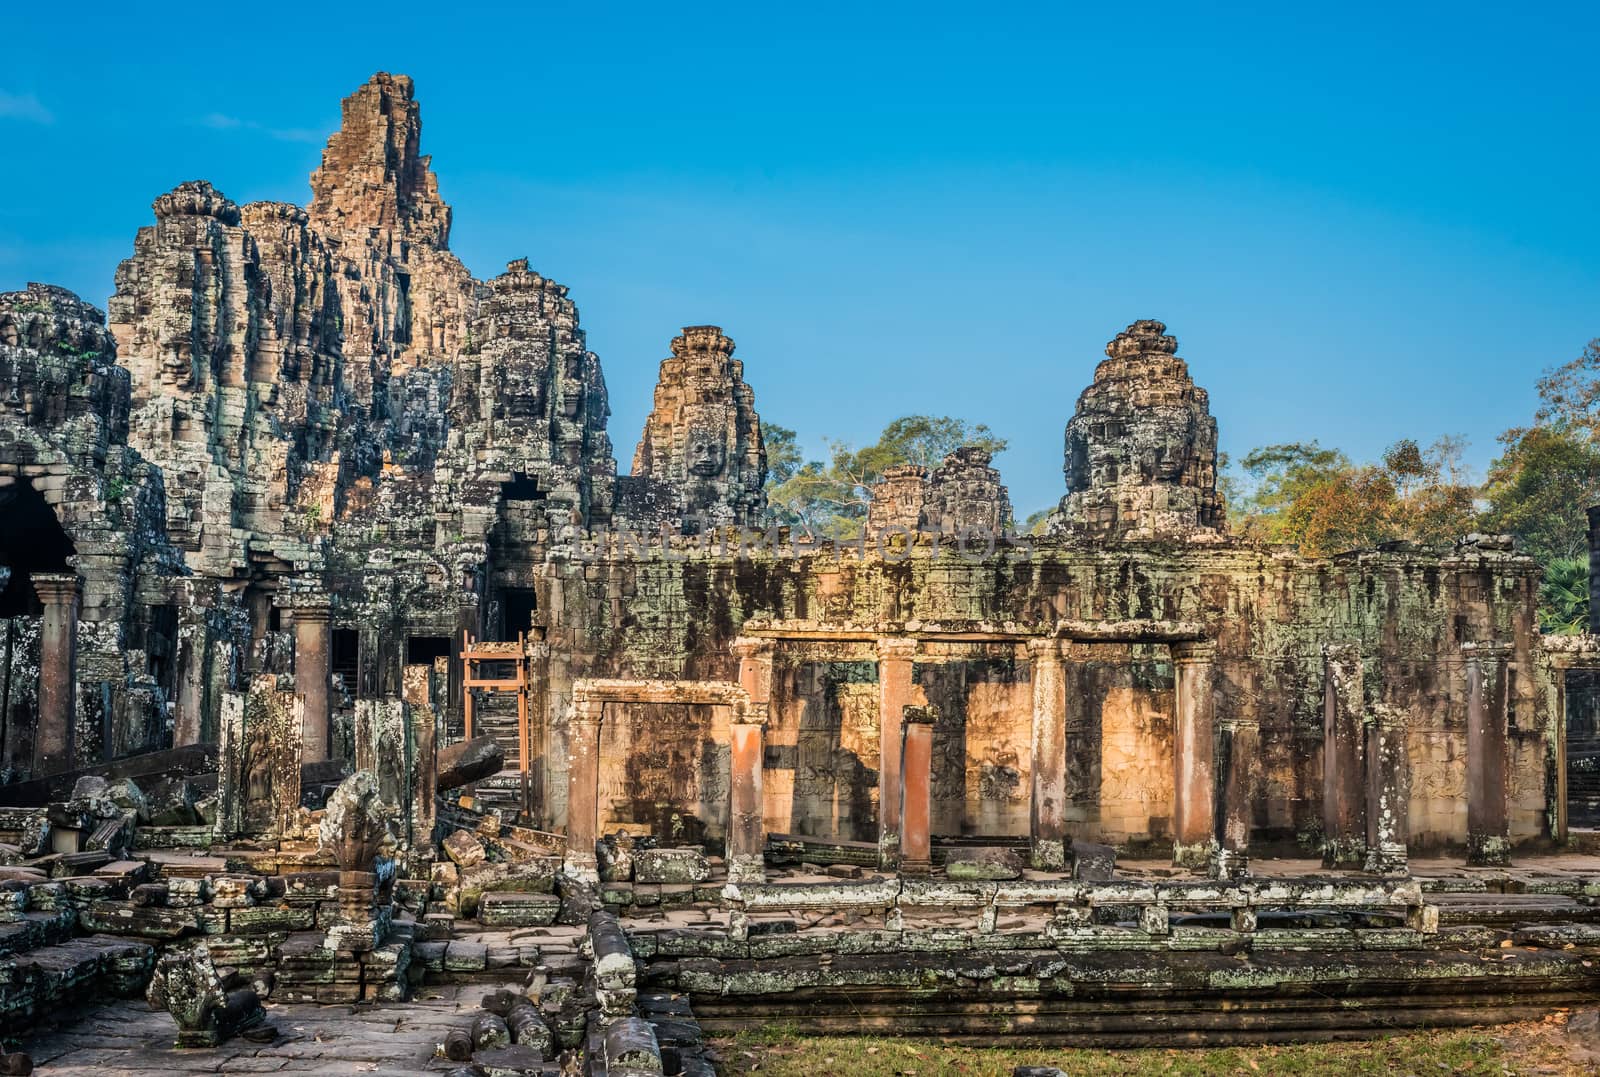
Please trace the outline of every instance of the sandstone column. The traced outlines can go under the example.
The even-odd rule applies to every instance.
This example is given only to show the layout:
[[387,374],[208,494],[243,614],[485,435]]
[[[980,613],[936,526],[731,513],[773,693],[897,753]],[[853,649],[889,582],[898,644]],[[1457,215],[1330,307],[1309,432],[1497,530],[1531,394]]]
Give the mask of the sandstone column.
[[1253,822],[1254,776],[1259,748],[1259,728],[1256,719],[1225,715],[1217,719],[1216,759],[1217,785],[1216,848],[1210,864],[1211,875],[1222,880],[1248,876],[1248,852],[1250,833]]
[[728,880],[735,883],[763,882],[765,878],[764,865],[765,836],[762,785],[764,759],[763,733],[769,704],[761,702],[735,708],[730,730],[731,736],[730,816],[727,846]]
[[915,639],[897,638],[882,638],[878,642],[879,710],[880,728],[879,809],[879,867],[885,870],[894,870],[900,862],[901,755],[903,736],[901,726],[905,708],[913,702],[913,660],[917,647]]
[[38,724],[34,744],[34,777],[56,774],[73,768],[73,733],[76,716],[76,655],[79,605],[81,593],[80,581],[75,574],[40,573],[32,576],[31,581],[42,606],[40,679],[38,689]]
[[1036,870],[1058,872],[1066,869],[1066,728],[1065,683],[1061,642],[1054,638],[1028,640],[1032,697],[1031,775],[1032,787],[1030,826],[1032,867]]
[[408,664],[403,671],[403,699],[406,706],[407,734],[407,762],[409,841],[415,854],[431,859],[433,855],[433,832],[435,827],[437,788],[437,714],[432,697],[429,666]]
[[174,748],[200,743],[204,738],[204,715],[207,692],[208,657],[211,649],[209,615],[215,600],[216,588],[212,582],[193,578],[175,580],[174,597],[178,606],[178,638],[176,642],[176,665],[173,740]]
[[299,599],[294,607],[295,662],[294,687],[296,702],[302,707],[302,760],[306,762],[329,760],[331,713],[330,689],[331,611],[326,596]]
[[1176,781],[1173,809],[1173,863],[1190,868],[1209,868],[1215,848],[1215,715],[1214,686],[1215,644],[1208,641],[1173,643],[1171,650],[1175,668],[1176,716],[1174,735]]
[[1366,870],[1378,874],[1405,874],[1408,868],[1407,845],[1409,834],[1409,774],[1406,733],[1406,714],[1401,708],[1374,702],[1366,717],[1366,745],[1367,779],[1366,807],[1367,835]]
[[570,873],[592,882],[598,882],[596,843],[598,836],[598,796],[600,735],[604,709],[604,701],[578,698],[573,704],[568,726],[568,746],[569,750],[565,869]]
[[1366,794],[1363,666],[1358,642],[1324,644],[1323,857],[1325,867],[1363,867],[1365,861],[1366,827],[1365,810]]
[[1468,683],[1467,760],[1468,814],[1468,863],[1476,865],[1502,865],[1510,863],[1510,849],[1507,770],[1508,756],[1507,669],[1508,646],[1496,643],[1471,643],[1463,645]]
[[901,875],[927,875],[931,870],[931,790],[932,734],[938,711],[932,707],[907,706],[902,710],[903,748],[901,755]]

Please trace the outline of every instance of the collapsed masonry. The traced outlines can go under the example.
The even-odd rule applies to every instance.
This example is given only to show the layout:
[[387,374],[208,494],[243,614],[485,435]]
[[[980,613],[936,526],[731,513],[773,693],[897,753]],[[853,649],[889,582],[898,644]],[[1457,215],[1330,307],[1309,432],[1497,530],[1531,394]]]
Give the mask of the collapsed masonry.
[[[659,986],[699,998],[762,996],[775,1014],[829,979],[739,964],[828,954],[827,928],[870,923],[872,940],[847,943],[902,965],[930,938],[945,950],[1019,948],[1055,966],[1007,976],[1112,983],[1135,969],[1060,956],[1132,948],[1191,978],[1174,925],[1217,930],[1215,945],[1359,946],[1340,932],[1374,927],[1393,948],[1448,951],[1407,868],[1418,857],[1463,853],[1476,866],[1569,841],[1567,715],[1591,713],[1600,637],[1541,638],[1534,617],[1538,568],[1497,536],[1469,536],[1447,548],[1386,547],[1315,559],[1230,536],[1217,486],[1217,426],[1162,323],[1138,320],[1114,338],[1066,427],[1066,497],[1027,548],[969,540],[1007,530],[1011,505],[987,451],[967,446],[934,468],[891,467],[875,490],[866,530],[898,544],[809,550],[731,539],[767,522],[760,420],[732,341],[714,326],[687,327],[672,343],[629,476],[615,474],[606,384],[566,289],[515,260],[494,280],[477,282],[448,250],[450,214],[425,156],[410,80],[381,73],[346,100],[307,206],[233,203],[204,181],[162,195],[117,274],[109,321],[66,291],[39,285],[0,296],[0,748],[17,917],[57,917],[29,940],[64,945],[74,928],[160,940],[205,938],[220,968],[272,971],[304,1001],[398,1000],[425,973],[486,973],[454,925],[584,925],[601,905],[645,920],[666,905],[697,909],[710,936],[634,937]],[[569,984],[540,1017],[569,1049],[603,1053]],[[1251,880],[1262,857],[1310,854],[1347,874],[1322,883]],[[1113,847],[1126,863],[1157,858],[1202,876],[1166,885],[1109,870]],[[94,801],[94,781],[110,776],[160,804],[147,814]],[[1554,958],[1527,973],[1552,998],[1589,976]],[[341,860],[332,820],[379,819]],[[800,910],[828,910],[783,943]],[[189,1008],[203,1040],[219,1011]]]

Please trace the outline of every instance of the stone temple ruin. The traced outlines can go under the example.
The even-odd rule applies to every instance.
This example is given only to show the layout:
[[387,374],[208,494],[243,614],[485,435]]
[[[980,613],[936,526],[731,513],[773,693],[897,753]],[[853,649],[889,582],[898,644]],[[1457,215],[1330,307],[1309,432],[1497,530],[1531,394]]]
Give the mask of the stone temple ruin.
[[[1472,535],[1445,549],[1394,545],[1314,559],[1231,536],[1217,485],[1217,424],[1164,325],[1141,319],[1116,335],[1065,425],[1065,495],[1042,535],[1015,537],[1001,476],[978,448],[883,477],[860,544],[829,545],[769,524],[753,378],[720,328],[692,325],[672,340],[629,476],[616,474],[606,382],[566,289],[517,260],[491,281],[476,281],[448,249],[451,215],[425,155],[411,80],[381,73],[348,97],[305,206],[232,202],[205,181],[162,194],[117,273],[108,314],[46,284],[0,297],[0,1033],[44,1061],[99,1066],[170,1036],[162,1067],[210,1072],[217,1043],[278,1069],[348,1065],[381,1072],[711,1074],[706,1034],[765,1019],[823,1031],[870,1029],[1097,1044],[1304,1038],[1538,1015],[1600,989],[1600,861],[1584,853],[1600,807],[1593,769],[1600,634],[1539,635],[1536,566],[1501,537]],[[316,1016],[330,1002],[407,1008],[381,1027]]]

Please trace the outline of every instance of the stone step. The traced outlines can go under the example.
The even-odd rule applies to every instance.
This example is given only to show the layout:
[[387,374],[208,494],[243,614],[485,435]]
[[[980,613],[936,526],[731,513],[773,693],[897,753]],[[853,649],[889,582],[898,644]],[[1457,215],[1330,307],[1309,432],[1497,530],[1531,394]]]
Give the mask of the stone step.
[[39,1017],[63,1007],[99,1000],[108,996],[135,997],[143,991],[154,965],[154,950],[149,944],[101,935],[96,935],[59,942],[0,959],[0,1029],[11,1035],[29,1028]]

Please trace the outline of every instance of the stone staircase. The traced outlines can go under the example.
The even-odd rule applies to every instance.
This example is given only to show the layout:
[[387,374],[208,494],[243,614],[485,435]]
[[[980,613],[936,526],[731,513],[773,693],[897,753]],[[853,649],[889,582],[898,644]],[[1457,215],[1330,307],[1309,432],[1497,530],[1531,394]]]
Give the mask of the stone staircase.
[[474,712],[474,735],[493,735],[504,755],[504,769],[492,778],[476,783],[475,794],[486,806],[513,814],[522,808],[520,744],[517,715],[516,695],[509,693],[483,693]]
[[102,934],[74,937],[79,925],[78,893],[100,892],[100,886],[73,887],[74,878],[48,879],[43,873],[19,868],[0,868],[0,1034],[11,1036],[31,1029],[42,1019],[69,1007],[101,1000],[108,996],[131,997],[142,993],[154,963],[154,950],[148,943]]

